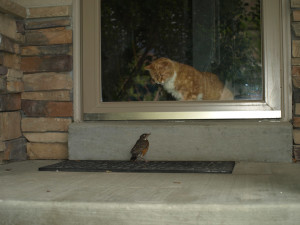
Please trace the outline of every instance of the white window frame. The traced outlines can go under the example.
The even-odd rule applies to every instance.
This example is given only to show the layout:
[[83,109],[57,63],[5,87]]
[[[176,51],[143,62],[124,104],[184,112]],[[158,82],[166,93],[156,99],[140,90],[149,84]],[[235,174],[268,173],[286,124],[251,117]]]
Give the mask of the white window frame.
[[291,118],[291,90],[290,65],[290,17],[289,19],[290,6],[288,0],[262,0],[262,17],[263,21],[262,25],[264,70],[265,98],[263,101],[248,102],[244,101],[230,102],[116,102],[101,102],[101,84],[100,73],[101,69],[100,50],[100,0],[74,0],[73,7],[74,25],[73,23],[74,35],[74,121],[89,120],[148,120],[209,119],[279,119],[287,121]]

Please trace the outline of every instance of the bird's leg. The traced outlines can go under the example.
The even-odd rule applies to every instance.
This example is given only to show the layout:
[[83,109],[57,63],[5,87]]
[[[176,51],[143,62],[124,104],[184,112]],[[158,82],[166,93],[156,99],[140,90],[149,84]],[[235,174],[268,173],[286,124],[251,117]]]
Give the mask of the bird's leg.
[[139,156],[137,157],[147,163],[148,161],[141,156]]
[[145,158],[141,157],[140,157],[146,164],[148,162]]

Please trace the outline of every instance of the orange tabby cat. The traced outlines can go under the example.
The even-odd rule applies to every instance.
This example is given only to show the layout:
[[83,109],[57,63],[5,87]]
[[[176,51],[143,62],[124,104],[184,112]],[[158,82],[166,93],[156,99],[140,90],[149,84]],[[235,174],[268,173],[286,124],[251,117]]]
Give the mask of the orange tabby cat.
[[233,96],[232,92],[227,88],[224,85],[215,74],[208,72],[201,72],[190,66],[173,61],[167,58],[159,58],[144,68],[149,71],[152,78],[156,83],[163,85],[164,89],[171,94],[178,100],[232,100]]

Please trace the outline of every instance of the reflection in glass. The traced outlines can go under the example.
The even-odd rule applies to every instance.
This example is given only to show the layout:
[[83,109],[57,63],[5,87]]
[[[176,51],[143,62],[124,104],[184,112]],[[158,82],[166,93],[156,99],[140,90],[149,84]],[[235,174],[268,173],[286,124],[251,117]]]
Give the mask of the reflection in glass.
[[261,60],[260,4],[260,0],[123,0],[101,0],[101,57],[102,101],[106,102],[137,101],[170,101],[181,100],[185,101],[244,100],[263,100],[263,90]]

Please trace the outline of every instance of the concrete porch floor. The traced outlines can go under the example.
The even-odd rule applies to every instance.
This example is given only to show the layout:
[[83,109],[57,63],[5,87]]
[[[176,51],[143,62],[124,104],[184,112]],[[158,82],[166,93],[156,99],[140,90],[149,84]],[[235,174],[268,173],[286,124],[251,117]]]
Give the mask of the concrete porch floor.
[[284,163],[237,163],[233,174],[179,174],[123,173],[86,173],[64,172],[38,172],[38,167],[55,163],[58,161],[23,161],[0,166],[0,224],[7,225],[17,224],[24,225],[75,225],[79,224],[122,225],[167,225],[171,224],[186,225],[228,225],[300,225],[300,164]]

